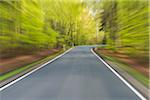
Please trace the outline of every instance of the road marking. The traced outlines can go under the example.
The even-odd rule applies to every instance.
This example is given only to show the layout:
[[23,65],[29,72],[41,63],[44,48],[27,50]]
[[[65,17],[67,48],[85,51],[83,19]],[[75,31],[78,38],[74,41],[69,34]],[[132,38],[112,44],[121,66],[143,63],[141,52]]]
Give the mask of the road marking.
[[70,48],[70,49],[61,54],[49,61],[40,66],[33,70],[18,78],[4,86],[0,88],[0,92],[1,91],[12,85],[26,77],[30,75],[36,71],[42,68],[46,65],[53,62],[54,61],[67,53],[73,49],[74,48]]
[[139,92],[128,82],[118,73],[108,64],[99,56],[92,50],[94,49],[91,49],[91,52],[101,61],[106,65],[106,67],[110,69],[122,82],[123,80],[123,84],[124,83],[138,96],[141,100],[146,100],[146,98]]

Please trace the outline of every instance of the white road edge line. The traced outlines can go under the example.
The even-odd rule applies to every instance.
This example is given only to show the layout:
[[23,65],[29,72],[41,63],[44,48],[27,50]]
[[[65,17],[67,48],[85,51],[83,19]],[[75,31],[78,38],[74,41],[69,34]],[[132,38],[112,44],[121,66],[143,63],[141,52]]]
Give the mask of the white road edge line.
[[128,82],[119,74],[108,64],[99,56],[92,50],[94,49],[91,49],[91,52],[101,61],[106,65],[106,67],[110,69],[117,77],[131,89],[141,100],[146,100],[146,98],[139,92]]
[[57,56],[51,60],[47,62],[33,70],[18,78],[4,86],[0,88],[0,92],[1,91],[12,85],[26,77],[30,75],[36,71],[42,68],[46,65],[54,61],[67,53],[73,49],[74,48],[70,48],[70,49],[61,54]]

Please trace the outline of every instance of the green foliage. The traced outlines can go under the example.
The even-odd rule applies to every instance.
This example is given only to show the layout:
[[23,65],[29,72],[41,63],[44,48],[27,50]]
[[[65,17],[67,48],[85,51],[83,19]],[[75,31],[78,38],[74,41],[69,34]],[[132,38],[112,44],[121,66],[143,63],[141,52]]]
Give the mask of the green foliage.
[[148,5],[148,1],[144,0],[143,1],[139,0],[107,0],[109,1],[102,0],[104,1],[101,1],[102,6],[101,9],[104,9],[102,20],[103,29],[105,32],[106,37],[107,45],[109,45],[117,50],[117,49],[124,48],[124,50],[125,52],[136,56],[140,54],[142,56],[148,57],[149,41],[149,20],[148,13],[149,15]]
[[[83,3],[79,0],[71,0],[73,1],[67,0],[16,0],[12,1],[8,0],[0,1],[0,51],[3,52],[9,50],[9,51],[14,50],[20,48],[25,51],[38,50],[51,48],[58,47],[89,44],[94,44],[101,41],[105,44],[106,42],[113,49],[117,50],[118,48],[123,47],[128,48],[128,53],[142,53],[141,50],[146,54],[148,54],[149,41],[148,36],[148,30],[149,30],[148,26],[149,22],[148,15],[149,11],[148,10],[148,5],[147,1],[132,0],[103,0],[99,2],[97,1],[87,1],[83,0]],[[136,50],[138,52],[133,52]]]
[[0,51],[3,52],[14,51],[19,48],[21,50],[26,52],[39,50],[57,47],[63,47],[63,45],[69,46],[76,45],[91,43],[93,43],[92,38],[94,41],[95,35],[95,22],[92,17],[92,16],[88,14],[88,10],[85,5],[84,5],[78,0],[71,1],[69,0],[13,0],[15,1],[3,0],[5,1],[0,1]]

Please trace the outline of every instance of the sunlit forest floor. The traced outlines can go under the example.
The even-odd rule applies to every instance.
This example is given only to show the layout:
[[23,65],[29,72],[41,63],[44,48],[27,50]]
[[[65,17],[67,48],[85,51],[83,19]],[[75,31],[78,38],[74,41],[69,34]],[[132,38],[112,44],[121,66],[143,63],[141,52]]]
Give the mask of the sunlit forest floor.
[[60,51],[62,49],[57,48],[57,49],[46,50],[40,51],[36,53],[32,54],[26,54],[26,55],[24,54],[13,57],[5,58],[1,58],[0,61],[1,62],[0,65],[0,70],[1,68],[0,73],[2,74],[6,73],[21,67],[28,64],[35,62],[46,57],[54,54]]
[[124,70],[128,72],[129,74],[142,83],[146,86],[148,86],[149,80],[148,82],[149,78],[149,61],[144,59],[144,61],[142,58],[134,57],[122,52],[121,50],[116,51],[110,50],[112,49],[101,48],[97,48],[96,52],[100,55],[105,59],[111,61],[115,63],[119,63],[122,65],[118,67],[122,67],[123,69]]
[[116,57],[117,58],[123,62],[129,64],[130,65],[135,69],[147,76],[149,75],[149,71],[148,62],[144,61],[146,62],[139,62],[140,59],[138,59],[134,58],[122,53],[118,52],[114,52],[108,49],[99,49],[99,51],[103,54],[110,56]]

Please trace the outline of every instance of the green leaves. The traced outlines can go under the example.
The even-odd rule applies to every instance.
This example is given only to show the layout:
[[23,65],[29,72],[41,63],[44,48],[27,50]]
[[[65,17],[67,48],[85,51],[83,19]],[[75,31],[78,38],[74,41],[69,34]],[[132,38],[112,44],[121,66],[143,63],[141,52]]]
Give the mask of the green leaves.
[[94,43],[96,28],[95,30],[96,24],[94,19],[93,21],[93,16],[89,14],[89,9],[83,4],[82,4],[80,0],[72,0],[74,1],[66,0],[22,0],[18,1],[18,0],[14,1],[4,0],[5,1],[0,1],[0,39],[1,46],[0,51],[4,52],[8,50],[10,51],[19,48],[21,48],[21,50],[30,51],[31,49],[36,50],[46,49],[50,48],[59,47],[63,47],[63,45],[70,46],[74,45],[87,44]]
[[149,12],[148,7],[148,1],[146,0],[141,1],[139,0],[114,0],[108,1],[102,0],[101,3],[103,6],[100,8],[104,10],[102,18],[103,28],[104,29],[107,43],[109,45],[117,50],[118,50],[121,48],[126,53],[128,53],[135,56],[139,56],[137,55],[143,56],[148,58],[149,42],[149,25],[149,20],[148,16]]

